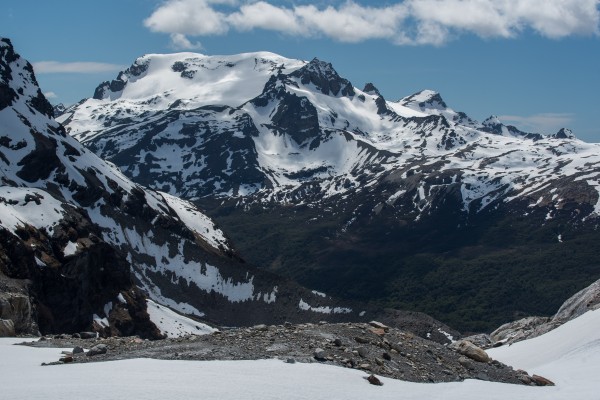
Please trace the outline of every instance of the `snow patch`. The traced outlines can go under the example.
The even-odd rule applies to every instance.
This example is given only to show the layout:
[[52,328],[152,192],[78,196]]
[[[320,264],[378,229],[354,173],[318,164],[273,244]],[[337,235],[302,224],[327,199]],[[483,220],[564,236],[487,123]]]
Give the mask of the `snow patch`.
[[352,309],[349,308],[337,307],[322,306],[316,307],[311,306],[302,299],[300,299],[298,307],[302,310],[325,314],[347,314],[352,312]]
[[210,334],[216,331],[216,329],[175,312],[169,308],[161,305],[151,300],[147,300],[147,310],[151,320],[161,332],[171,338],[193,335],[203,335]]

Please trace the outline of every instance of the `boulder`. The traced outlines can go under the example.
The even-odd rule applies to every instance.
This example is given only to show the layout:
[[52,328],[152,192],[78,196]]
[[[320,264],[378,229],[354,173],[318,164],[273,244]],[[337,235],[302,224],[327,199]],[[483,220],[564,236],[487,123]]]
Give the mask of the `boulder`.
[[13,321],[9,319],[0,319],[0,337],[13,337],[17,334],[15,332],[15,327]]
[[107,346],[103,344],[98,344],[90,349],[87,353],[87,356],[93,356],[107,353]]
[[368,352],[366,348],[364,347],[359,347],[357,350],[357,351],[360,356],[360,357],[365,358],[368,356]]
[[555,386],[555,384],[547,378],[537,375],[536,376],[535,374],[530,377],[531,381],[537,385],[538,386]]
[[368,323],[374,328],[383,330],[387,332],[389,329],[390,328],[386,325],[377,321],[372,321]]
[[314,352],[314,358],[318,360],[325,360],[326,356],[326,354],[324,350],[320,348],[316,348]]
[[486,349],[492,347],[493,343],[490,337],[490,335],[484,334],[476,334],[463,338],[463,340],[466,340],[483,349]]
[[473,360],[480,362],[488,362],[492,360],[487,353],[481,348],[466,340],[463,340],[456,342],[449,347],[455,349],[459,353]]
[[380,386],[384,385],[383,384],[375,375],[371,374],[366,378],[369,383],[373,385]]
[[458,361],[463,367],[469,370],[471,370],[475,369],[475,367],[472,360],[464,356],[461,356]]

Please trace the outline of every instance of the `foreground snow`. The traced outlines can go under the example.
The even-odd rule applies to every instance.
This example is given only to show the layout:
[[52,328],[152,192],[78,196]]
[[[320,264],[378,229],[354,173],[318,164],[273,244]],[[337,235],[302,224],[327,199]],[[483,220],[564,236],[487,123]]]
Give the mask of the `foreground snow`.
[[600,309],[584,315],[543,336],[489,352],[495,358],[545,376],[558,383],[556,387],[530,387],[469,380],[461,383],[437,384],[421,384],[398,381],[383,378],[384,387],[371,386],[362,378],[367,375],[360,371],[318,364],[287,364],[280,360],[242,361],[163,361],[142,359],[88,364],[41,367],[39,363],[57,360],[61,349],[36,349],[10,345],[21,340],[15,339],[0,339],[0,375],[3,381],[2,397],[52,400],[67,398],[106,399],[126,398],[155,399],[282,399],[363,399],[367,398],[388,399],[458,399],[462,400],[497,399],[589,399],[598,398],[600,383],[597,379],[597,367],[600,363]]

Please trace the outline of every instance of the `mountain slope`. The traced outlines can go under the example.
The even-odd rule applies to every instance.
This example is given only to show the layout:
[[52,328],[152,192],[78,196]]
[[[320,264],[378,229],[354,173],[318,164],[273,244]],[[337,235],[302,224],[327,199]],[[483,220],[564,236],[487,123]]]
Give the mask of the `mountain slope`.
[[[144,297],[130,277],[132,271],[136,281],[154,300],[181,312],[222,324],[250,324],[275,321],[357,317],[358,312],[337,305],[333,299],[322,298],[299,286],[245,264],[236,254],[222,232],[192,204],[165,193],[147,189],[132,182],[113,165],[99,158],[66,133],[63,127],[52,119],[52,108],[41,93],[30,64],[16,53],[8,39],[1,39],[0,44],[0,168],[2,172],[0,191],[0,232],[3,236],[1,263],[3,278],[32,279],[30,291],[42,332],[63,332],[94,328],[108,334],[126,334],[139,333],[136,327],[123,328],[124,321],[143,323],[149,337],[157,333],[148,319]],[[319,310],[328,310],[329,314],[304,308],[301,304],[310,304]]]
[[[552,135],[523,132],[492,117],[481,123],[450,108],[439,93],[427,89],[396,101],[386,101],[372,83],[360,90],[338,74],[331,64],[315,59],[307,63],[263,53],[213,57],[183,53],[166,56],[150,55],[142,57],[114,81],[100,85],[95,97],[67,110],[60,118],[68,132],[95,152],[114,162],[133,180],[194,201],[219,221],[248,260],[299,280],[302,284],[341,296],[375,302],[380,305],[418,309],[471,330],[488,329],[519,314],[550,313],[571,293],[600,277],[596,224],[600,208],[600,146],[579,141],[566,129]],[[225,76],[232,76],[222,93],[212,93],[219,88],[198,83],[214,80],[220,86]],[[505,280],[504,293],[488,290]],[[148,71],[137,73],[140,64]]]

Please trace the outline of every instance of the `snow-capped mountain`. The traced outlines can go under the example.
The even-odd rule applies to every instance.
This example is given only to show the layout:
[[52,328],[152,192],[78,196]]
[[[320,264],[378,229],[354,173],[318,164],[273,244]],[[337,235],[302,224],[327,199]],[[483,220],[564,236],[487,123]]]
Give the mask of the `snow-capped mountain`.
[[[338,75],[330,64],[316,59],[308,63],[268,53],[252,53],[221,57],[187,53],[169,55],[148,55],[140,58],[113,81],[99,86],[94,96],[66,112],[59,120],[65,124],[68,132],[101,156],[114,162],[132,179],[190,199],[206,196],[241,197],[254,194],[264,197],[280,195],[292,203],[302,201],[305,195],[300,189],[309,188],[323,198],[363,189],[366,182],[358,182],[359,177],[372,183],[396,176],[406,181],[406,176],[435,166],[429,176],[435,183],[422,182],[417,185],[400,185],[383,203],[409,197],[416,217],[431,209],[434,193],[442,187],[459,186],[463,211],[477,212],[497,200],[507,202],[524,200],[560,208],[573,199],[553,183],[558,178],[568,178],[597,193],[598,181],[594,168],[600,160],[599,146],[578,141],[568,129],[549,136],[523,132],[492,117],[480,123],[448,107],[438,92],[425,90],[394,102],[386,101],[371,83],[362,91]],[[599,212],[597,195],[585,202]]]
[[9,39],[0,39],[0,230],[3,240],[0,246],[0,278],[33,279],[31,293],[42,332],[61,332],[95,328],[110,334],[140,333],[140,323],[147,330],[156,329],[149,323],[144,296],[133,284],[130,274],[135,274],[135,280],[153,300],[183,313],[224,324],[234,325],[291,320],[334,318],[343,315],[350,318],[358,312],[336,305],[334,301],[247,265],[238,257],[221,230],[193,204],[166,193],[148,189],[134,183],[110,163],[102,160],[66,133],[63,127],[52,119],[53,110],[39,89],[31,64],[16,54]]
[[[438,92],[427,90],[393,101],[386,100],[371,82],[361,90],[337,73],[331,64],[315,59],[309,62],[287,59],[271,53],[251,53],[232,56],[210,56],[184,53],[143,56],[113,81],[100,84],[93,97],[70,108],[59,118],[68,132],[100,156],[114,162],[134,181],[202,204],[230,232],[245,257],[330,292],[374,299],[383,296],[385,304],[414,307],[421,302],[410,292],[427,293],[433,288],[406,289],[407,259],[423,252],[429,255],[482,245],[498,257],[493,263],[503,262],[498,250],[517,240],[514,218],[545,232],[528,236],[527,242],[541,240],[557,244],[575,237],[573,229],[593,228],[600,211],[600,145],[581,142],[565,129],[551,135],[523,132],[492,117],[481,123],[449,107]],[[600,261],[593,257],[590,275],[558,289],[565,296],[546,305],[549,311],[575,287],[582,287],[600,275]],[[483,233],[506,225],[507,235],[500,241]],[[439,272],[442,258],[432,256],[433,269]],[[360,257],[348,257],[348,251],[355,252]],[[380,266],[374,275],[372,265]],[[417,275],[428,273],[423,267]],[[522,284],[514,282],[511,290]]]

